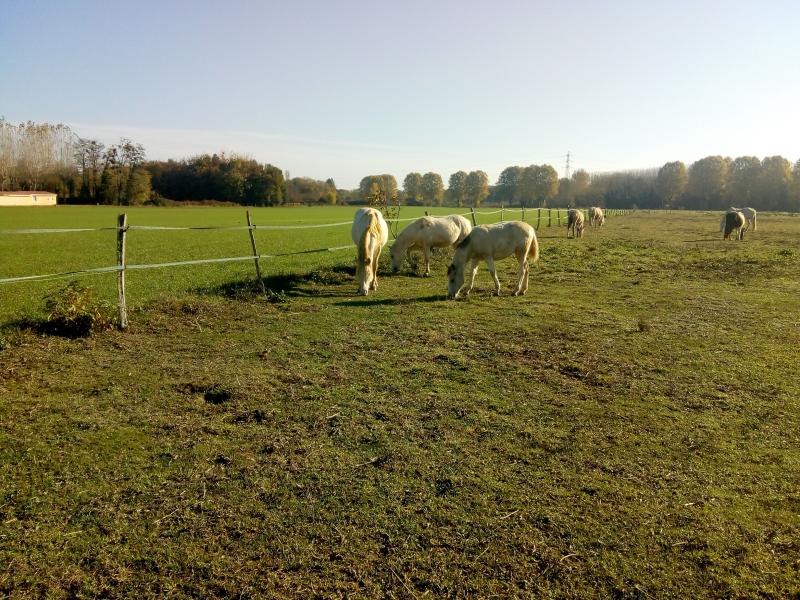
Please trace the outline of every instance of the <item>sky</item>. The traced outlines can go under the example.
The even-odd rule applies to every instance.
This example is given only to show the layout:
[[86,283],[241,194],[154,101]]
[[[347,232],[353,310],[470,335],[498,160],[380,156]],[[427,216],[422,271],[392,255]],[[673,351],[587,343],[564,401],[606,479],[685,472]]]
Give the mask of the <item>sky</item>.
[[439,172],[446,182],[452,171],[483,169],[492,182],[509,165],[551,164],[563,175],[568,151],[572,170],[583,168],[591,172],[656,167],[674,159],[688,163],[708,155],[783,155],[794,163],[800,156],[800,1],[762,1],[625,2],[453,1],[249,1],[162,0],[156,1],[0,0],[0,115],[9,121],[62,122],[81,136],[111,144],[126,136],[144,145],[150,159],[185,158],[199,153],[223,151],[248,155],[300,176],[335,180],[339,187],[354,188],[365,174],[392,173],[400,183],[408,171]]

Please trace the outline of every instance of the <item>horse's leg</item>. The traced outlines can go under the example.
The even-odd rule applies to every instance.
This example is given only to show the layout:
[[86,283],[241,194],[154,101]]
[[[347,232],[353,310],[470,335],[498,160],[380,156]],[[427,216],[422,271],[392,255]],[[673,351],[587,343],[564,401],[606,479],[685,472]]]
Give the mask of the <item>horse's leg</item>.
[[495,295],[500,297],[501,293],[501,286],[498,278],[496,272],[496,267],[494,259],[491,256],[486,258],[487,267],[495,282]]
[[523,283],[527,267],[526,254],[527,256],[527,249],[523,249],[522,253],[519,250],[515,253],[518,261],[518,271],[517,269],[518,279],[517,284],[513,293],[514,296],[520,295],[522,293]]
[[382,249],[380,243],[376,243],[377,248],[373,251],[372,272],[372,281],[370,289],[377,290],[377,277],[379,260]]
[[524,278],[522,282],[522,286],[520,291],[520,295],[525,295],[528,289],[529,279],[529,264],[527,260],[525,260],[524,265]]
[[[474,281],[476,275],[479,267],[479,259],[474,259],[469,267],[469,272],[468,279],[467,288],[464,295],[468,296],[473,289]],[[465,263],[465,269],[467,266]]]
[[423,252],[425,261],[426,269],[425,276],[430,276],[430,265],[431,249],[428,244],[423,244]]

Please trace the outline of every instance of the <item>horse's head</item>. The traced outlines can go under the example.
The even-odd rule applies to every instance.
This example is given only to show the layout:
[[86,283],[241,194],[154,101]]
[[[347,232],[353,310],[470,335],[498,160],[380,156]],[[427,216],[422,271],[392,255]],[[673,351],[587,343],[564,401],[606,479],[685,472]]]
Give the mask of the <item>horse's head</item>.
[[357,268],[356,278],[359,284],[358,293],[360,295],[368,295],[369,290],[372,279],[372,261],[370,257],[366,257],[359,261]]
[[464,265],[457,266],[455,262],[454,262],[449,265],[447,273],[448,275],[448,299],[456,299],[460,290],[463,286],[464,282]]
[[392,266],[392,272],[395,274],[399,272],[402,266],[404,259],[404,253],[396,241],[392,246],[390,250],[390,254]]

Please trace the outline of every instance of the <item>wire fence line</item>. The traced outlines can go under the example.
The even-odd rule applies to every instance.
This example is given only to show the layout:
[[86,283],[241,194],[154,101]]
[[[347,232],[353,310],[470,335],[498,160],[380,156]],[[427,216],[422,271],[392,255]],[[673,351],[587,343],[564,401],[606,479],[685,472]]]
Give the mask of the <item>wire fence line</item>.
[[[149,230],[156,231],[209,230],[223,231],[246,230],[285,230],[325,228],[352,225],[352,220],[343,222],[312,224],[282,225],[251,225],[229,226],[157,226],[129,225],[125,228],[129,231],[138,230],[145,231]],[[118,231],[120,227],[101,227],[97,228],[43,228],[13,229],[0,229],[0,234],[27,234],[84,232],[97,231]],[[386,219],[390,223],[415,221],[421,217],[412,217],[400,219]],[[488,215],[497,214],[502,211],[492,211],[488,212],[476,212],[475,215]],[[468,216],[473,213],[454,213],[460,216]],[[452,214],[444,216],[455,216]]]
[[[79,228],[44,228],[0,229],[0,235],[76,233],[104,231],[116,231],[118,265],[45,274],[0,278],[0,285],[24,282],[42,282],[84,275],[116,273],[118,278],[118,289],[120,313],[120,324],[123,329],[127,324],[125,293],[125,271],[232,262],[254,261],[262,290],[266,293],[260,271],[260,260],[319,253],[332,252],[355,248],[354,244],[322,248],[308,249],[290,252],[262,254],[258,252],[253,232],[257,230],[293,230],[338,227],[352,224],[352,221],[329,223],[287,225],[260,225],[252,224],[249,211],[247,211],[247,225],[223,226],[191,226],[190,227],[127,225],[127,215],[120,214],[117,227]],[[129,231],[193,231],[249,231],[253,253],[246,256],[207,258],[147,264],[127,264],[125,257],[126,235]],[[498,210],[477,212],[473,209],[466,213],[454,213],[440,216],[471,216],[474,225],[477,225],[477,216],[487,216],[500,214],[502,222],[506,213],[520,213],[525,220],[526,208],[508,209],[502,207]],[[536,211],[537,229],[542,225],[542,211],[547,210],[547,227],[553,224],[552,209],[533,208],[528,210],[532,213]],[[390,223],[417,221],[420,217],[386,219]],[[557,225],[562,225],[561,209],[556,209]],[[623,214],[628,211],[611,209],[608,214]]]
[[[29,281],[44,281],[85,274],[114,273],[123,270],[138,270],[168,267],[244,261],[248,260],[278,258],[298,255],[330,252],[355,248],[353,244],[340,246],[311,249],[282,253],[258,254],[241,257],[230,257],[210,258],[147,264],[130,264],[75,270],[57,273],[14,277],[0,278],[0,284],[4,284]],[[352,220],[332,223],[287,225],[248,225],[226,226],[156,226],[128,225],[123,227],[71,228],[42,228],[0,229],[0,235],[27,234],[42,234],[111,231],[222,231],[289,230],[323,228],[351,225]],[[488,216],[498,214],[520,212],[524,215],[526,208],[502,208],[494,211],[478,211],[462,213],[453,213],[440,216]],[[422,217],[412,217],[400,219],[387,219],[388,223],[415,221]],[[527,210],[541,214],[541,211],[554,209],[532,208]],[[558,213],[558,221],[561,222],[560,209],[555,209]]]
[[[162,226],[128,225],[125,229],[129,231],[223,231],[266,230],[287,230],[325,228],[352,225],[352,221],[344,221],[343,222],[312,224],[282,225],[245,225],[223,226]],[[69,233],[84,232],[119,231],[121,227],[98,227],[94,228],[38,228],[0,229],[0,235]],[[433,216],[486,216],[498,214],[519,212],[524,214],[526,209],[515,208],[491,211],[456,213],[445,215],[430,215]],[[532,208],[527,210],[532,212],[557,210],[559,223],[562,218],[560,213],[566,214],[566,209],[554,209]],[[400,219],[386,219],[388,223],[409,222],[419,220],[420,216]]]

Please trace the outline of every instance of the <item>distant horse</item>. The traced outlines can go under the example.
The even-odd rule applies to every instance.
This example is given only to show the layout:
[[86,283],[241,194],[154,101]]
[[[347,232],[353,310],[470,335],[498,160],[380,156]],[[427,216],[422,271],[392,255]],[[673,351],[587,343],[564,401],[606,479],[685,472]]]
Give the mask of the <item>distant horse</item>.
[[357,247],[357,266],[356,277],[359,284],[358,294],[367,296],[370,290],[377,290],[377,279],[378,263],[382,248],[388,242],[388,227],[380,211],[373,208],[360,208],[355,214],[351,232],[352,238]]
[[577,209],[569,209],[567,223],[567,236],[569,237],[570,228],[572,229],[573,237],[582,237],[584,229],[585,218],[583,212]]
[[[751,224],[754,232],[757,230],[757,213],[755,209],[749,207],[741,208],[730,207],[728,211],[740,212],[744,215],[746,222],[745,231],[749,230]],[[725,216],[723,215],[720,225],[720,231],[724,232]]]
[[513,295],[524,295],[528,288],[529,265],[528,258],[534,263],[539,257],[538,241],[533,227],[523,221],[511,221],[498,224],[474,227],[471,232],[456,248],[452,262],[448,269],[448,298],[457,300],[464,285],[466,267],[469,262],[469,277],[465,296],[471,292],[480,261],[485,261],[495,283],[495,294],[499,296],[501,288],[496,272],[495,261],[515,254],[518,262],[518,281]]
[[724,221],[723,239],[727,240],[730,239],[731,234],[734,233],[738,240],[743,240],[746,227],[746,219],[742,212],[736,211],[729,211],[725,214]]
[[430,275],[430,251],[432,247],[447,247],[461,242],[472,230],[472,225],[465,217],[457,215],[442,217],[435,217],[425,216],[413,222],[400,232],[391,249],[392,268],[395,273],[399,271],[410,249],[416,246],[421,247],[425,258],[426,275]]
[[588,210],[589,225],[595,227],[601,227],[604,223],[604,215],[603,210],[599,207],[590,207]]

